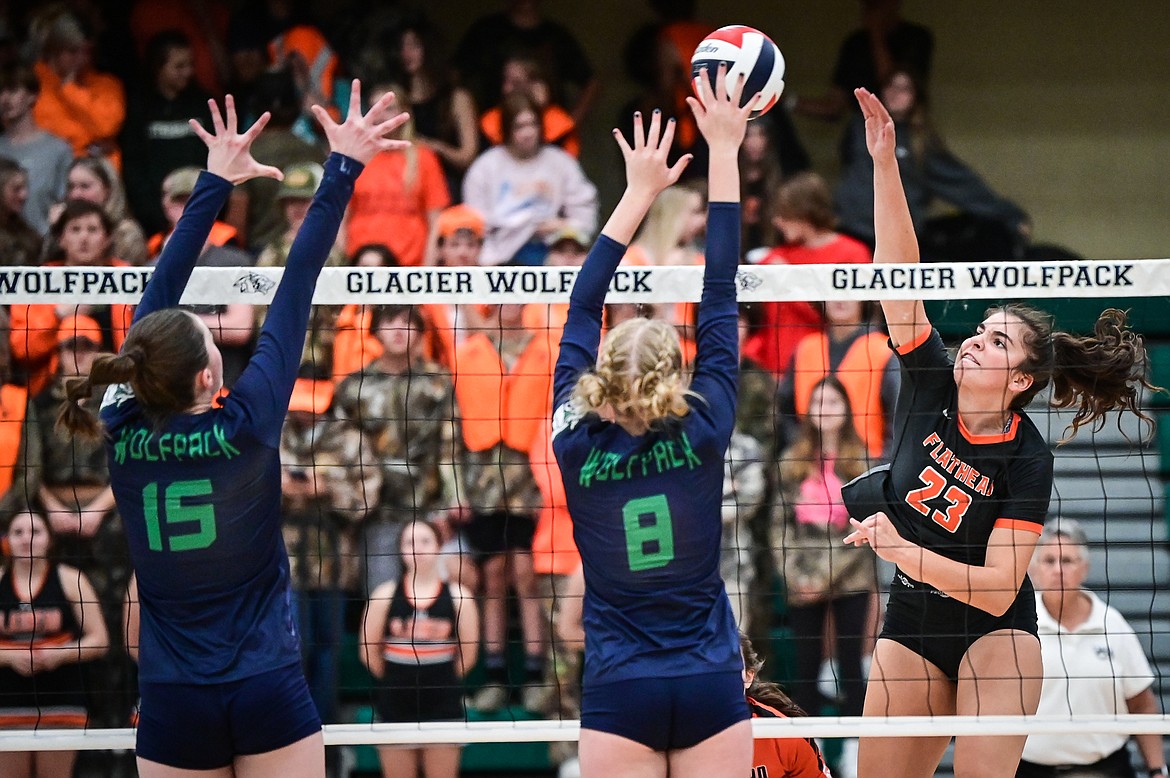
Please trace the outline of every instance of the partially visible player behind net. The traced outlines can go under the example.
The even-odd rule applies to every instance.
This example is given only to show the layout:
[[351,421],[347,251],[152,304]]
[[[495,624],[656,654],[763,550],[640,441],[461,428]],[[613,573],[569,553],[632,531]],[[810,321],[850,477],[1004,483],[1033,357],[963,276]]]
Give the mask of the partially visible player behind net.
[[[208,778],[320,778],[325,772],[321,723],[305,682],[290,600],[289,564],[281,536],[280,434],[299,366],[315,284],[364,164],[378,152],[406,145],[385,137],[406,120],[406,114],[391,115],[392,93],[361,114],[360,85],[355,80],[348,118],[339,126],[318,106],[313,107],[331,146],[324,178],[289,254],[288,263],[249,364],[222,403],[222,358],[205,323],[177,306],[215,218],[235,185],[260,176],[280,178],[279,170],[257,163],[249,151],[269,115],[239,134],[233,98],[226,97],[224,116],[212,100],[213,133],[191,123],[208,148],[208,171],[202,174],[145,292],[120,354],[97,358],[89,376],[72,382],[59,422],[74,433],[106,436],[113,490],[125,525],[139,588],[141,619],[139,683],[141,704],[137,743],[139,774],[145,778],[176,778],[197,773]],[[98,417],[78,403],[94,386],[110,384]]]
[[723,461],[735,420],[738,355],[735,275],[739,257],[740,197],[737,157],[749,111],[738,106],[742,83],[730,88],[722,66],[714,93],[705,75],[698,79],[700,99],[690,101],[697,123],[710,147],[708,250],[698,319],[696,364],[689,387],[684,378],[678,331],[663,321],[635,318],[612,328],[599,348],[605,292],[627,245],[657,194],[677,180],[690,155],[669,168],[666,161],[676,124],[655,112],[646,133],[640,114],[634,114],[634,147],[618,136],[626,166],[627,188],[585,262],[573,290],[554,380],[553,449],[562,473],[586,580],[584,607],[586,639],[579,763],[584,778],[671,776],[675,778],[748,775],[752,750],[749,714],[743,692],[738,631],[719,571]]
[[[1053,406],[1075,410],[1071,433],[1117,409],[1137,413],[1141,387],[1147,386],[1142,340],[1127,328],[1123,312],[1105,310],[1090,337],[1054,332],[1046,314],[1015,303],[991,309],[973,335],[962,342],[953,365],[920,300],[883,300],[882,306],[903,376],[895,414],[892,464],[857,478],[842,490],[854,530],[845,542],[871,546],[879,557],[897,565],[883,628],[876,645],[865,699],[864,716],[1034,714],[1043,681],[1034,592],[1025,574],[1046,516],[1053,484],[1053,456],[1044,438],[1022,410],[1051,383]],[[877,98],[862,88],[855,92],[865,118],[868,148],[874,160],[876,263],[917,263],[920,252],[900,179],[893,120]],[[933,775],[950,738],[862,738],[859,753],[859,775],[905,778]],[[955,749],[956,775],[1014,775],[1026,736],[959,737]]]

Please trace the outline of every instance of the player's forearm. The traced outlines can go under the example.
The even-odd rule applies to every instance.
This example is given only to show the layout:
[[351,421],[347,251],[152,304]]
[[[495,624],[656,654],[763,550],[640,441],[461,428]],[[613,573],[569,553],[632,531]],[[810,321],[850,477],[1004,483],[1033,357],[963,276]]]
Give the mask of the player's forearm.
[[712,146],[710,150],[708,182],[708,198],[711,203],[739,203],[741,198],[738,154],[739,150],[738,144],[737,145]]
[[875,264],[904,263],[917,263],[919,259],[919,248],[901,179],[896,156],[874,160],[874,210],[875,248],[873,260]]
[[956,561],[916,545],[911,544],[901,550],[890,559],[911,578],[930,585],[954,599],[997,616],[1006,612],[1018,594],[1021,576],[1007,566],[975,566]]
[[200,175],[193,192],[172,234],[166,243],[143,297],[135,312],[136,320],[153,311],[176,306],[184,290],[217,216],[233,189],[231,182],[204,170]]

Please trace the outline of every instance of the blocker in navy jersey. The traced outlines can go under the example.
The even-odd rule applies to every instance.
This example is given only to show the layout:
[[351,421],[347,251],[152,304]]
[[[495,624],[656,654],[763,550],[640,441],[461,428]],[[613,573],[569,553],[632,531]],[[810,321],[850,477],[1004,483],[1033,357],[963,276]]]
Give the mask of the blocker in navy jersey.
[[586,628],[584,684],[603,684],[634,678],[666,678],[742,670],[737,628],[719,572],[723,460],[734,424],[738,370],[737,313],[734,276],[738,260],[739,203],[711,203],[708,220],[708,254],[698,319],[696,360],[688,415],[636,436],[594,414],[585,414],[569,399],[580,374],[595,367],[605,291],[626,248],[605,236],[599,237],[575,284],[554,379],[553,451],[559,463],[585,573],[584,623]]
[[[324,179],[291,250],[285,273],[257,342],[254,356],[221,406],[199,414],[177,414],[157,429],[143,412],[128,385],[109,388],[100,415],[105,424],[112,486],[125,526],[139,583],[141,604],[140,681],[158,684],[204,684],[234,682],[301,662],[290,602],[289,568],[281,534],[279,436],[298,369],[315,282],[339,226],[361,164],[336,152],[327,160]],[[205,171],[199,181],[137,309],[136,318],[177,305],[213,221],[232,188],[228,182]]]
[[[926,330],[914,341],[896,349],[904,373],[894,416],[895,432],[894,454],[891,464],[869,472],[845,487],[842,494],[854,518],[863,519],[878,509],[884,510],[902,537],[943,556],[971,566],[983,566],[992,529],[1003,527],[1040,533],[1048,508],[1053,480],[1053,456],[1047,442],[1025,414],[1014,411],[1001,435],[971,435],[959,417],[954,367],[936,330]],[[999,618],[952,598],[923,583],[913,580],[899,569],[892,584],[890,614],[883,637],[899,638],[895,631],[965,640],[967,645],[994,629],[1019,629],[1036,634],[1034,594],[1026,576],[1010,610]],[[964,649],[949,652],[943,669],[954,676]]]

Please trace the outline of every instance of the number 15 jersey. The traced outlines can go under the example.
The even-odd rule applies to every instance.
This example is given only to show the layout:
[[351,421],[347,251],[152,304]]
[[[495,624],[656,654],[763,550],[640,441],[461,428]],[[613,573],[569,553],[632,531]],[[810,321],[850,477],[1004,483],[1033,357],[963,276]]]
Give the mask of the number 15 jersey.
[[948,558],[974,566],[983,566],[991,533],[997,526],[1040,533],[1047,513],[1053,481],[1053,456],[1045,439],[1024,413],[1013,413],[1001,435],[973,435],[958,416],[958,390],[953,373],[953,365],[936,330],[929,330],[911,343],[904,344],[896,350],[904,371],[895,413],[895,443],[885,495],[890,519],[903,537]]

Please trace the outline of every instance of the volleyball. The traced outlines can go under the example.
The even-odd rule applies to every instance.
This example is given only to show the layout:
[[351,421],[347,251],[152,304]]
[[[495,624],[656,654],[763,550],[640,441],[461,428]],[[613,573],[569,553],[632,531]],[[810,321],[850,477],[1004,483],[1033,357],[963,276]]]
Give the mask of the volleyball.
[[711,33],[699,44],[692,56],[692,85],[699,76],[701,68],[706,67],[713,85],[720,64],[727,64],[729,85],[742,74],[745,79],[741,105],[746,105],[758,92],[759,96],[752,106],[751,119],[761,116],[776,104],[783,90],[785,66],[784,58],[775,43],[766,35],[752,27],[741,25],[732,25],[720,28]]

